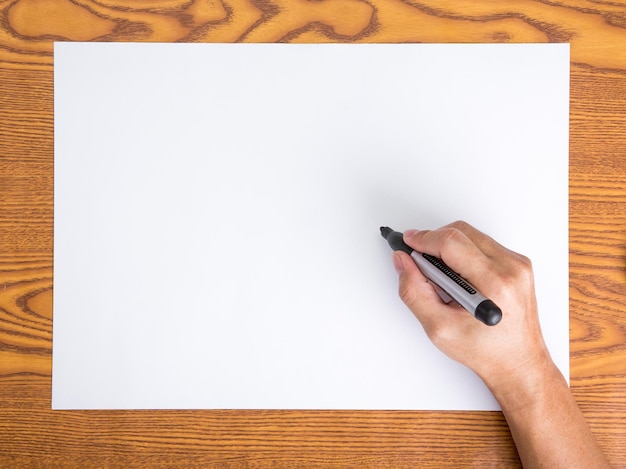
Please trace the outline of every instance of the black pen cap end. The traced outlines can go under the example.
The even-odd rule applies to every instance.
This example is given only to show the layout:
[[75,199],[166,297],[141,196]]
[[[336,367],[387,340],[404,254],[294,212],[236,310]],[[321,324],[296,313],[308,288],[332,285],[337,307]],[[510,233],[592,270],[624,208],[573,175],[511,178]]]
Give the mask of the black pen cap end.
[[393,231],[390,227],[382,226],[380,228],[381,236],[382,234],[383,238],[387,239],[390,233],[394,232]]
[[500,308],[490,300],[488,299],[481,302],[476,308],[475,313],[475,317],[482,322],[489,326],[495,325],[499,323],[502,317],[502,312]]

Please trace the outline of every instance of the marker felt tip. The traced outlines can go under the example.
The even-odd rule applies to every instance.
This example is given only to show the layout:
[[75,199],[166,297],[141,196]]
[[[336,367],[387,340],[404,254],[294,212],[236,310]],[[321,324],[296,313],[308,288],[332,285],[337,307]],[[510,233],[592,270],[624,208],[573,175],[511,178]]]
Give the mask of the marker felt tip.
[[420,270],[434,285],[441,298],[447,303],[453,300],[458,303],[482,322],[490,326],[496,325],[502,319],[502,311],[497,305],[483,295],[473,286],[450,268],[440,259],[434,256],[416,251],[403,242],[403,234],[388,227],[380,227],[381,234],[387,241],[390,247],[395,251],[403,251],[410,255]]

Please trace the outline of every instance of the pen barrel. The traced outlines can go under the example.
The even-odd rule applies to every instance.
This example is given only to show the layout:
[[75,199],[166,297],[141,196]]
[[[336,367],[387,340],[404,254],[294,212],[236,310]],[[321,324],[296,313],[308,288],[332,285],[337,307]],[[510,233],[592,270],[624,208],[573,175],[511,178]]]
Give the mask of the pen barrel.
[[433,256],[421,253],[417,251],[413,251],[411,255],[422,273],[432,282],[445,292],[465,309],[487,325],[495,325],[501,318],[502,314],[500,309],[490,300],[483,295],[471,284],[450,268],[441,260]]

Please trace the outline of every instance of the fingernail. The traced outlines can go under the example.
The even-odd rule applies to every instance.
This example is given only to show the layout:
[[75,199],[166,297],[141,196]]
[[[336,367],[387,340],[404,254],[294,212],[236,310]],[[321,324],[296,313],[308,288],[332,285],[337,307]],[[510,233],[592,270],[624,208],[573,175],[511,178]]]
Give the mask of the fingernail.
[[398,274],[402,274],[403,273],[405,269],[403,261],[401,255],[396,252],[394,252],[392,258],[394,267]]

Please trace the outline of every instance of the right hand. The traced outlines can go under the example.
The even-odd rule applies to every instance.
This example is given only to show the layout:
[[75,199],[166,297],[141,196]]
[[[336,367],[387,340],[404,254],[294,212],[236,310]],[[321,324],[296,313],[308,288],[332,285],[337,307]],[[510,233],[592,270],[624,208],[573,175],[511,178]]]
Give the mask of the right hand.
[[487,326],[476,319],[455,302],[447,304],[440,299],[434,288],[421,273],[410,256],[403,252],[394,252],[394,265],[399,275],[399,291],[401,298],[421,323],[432,342],[445,354],[475,371],[494,392],[506,385],[519,385],[513,377],[523,379],[524,374],[553,365],[543,339],[539,323],[531,262],[525,257],[507,249],[465,222],[456,222],[435,230],[410,230],[404,233],[404,241],[413,249],[439,257],[449,266],[476,287],[502,309],[503,318],[496,326]]

